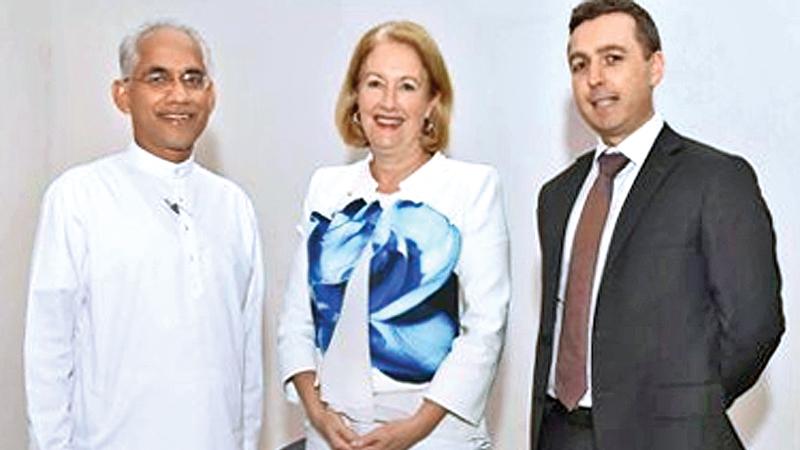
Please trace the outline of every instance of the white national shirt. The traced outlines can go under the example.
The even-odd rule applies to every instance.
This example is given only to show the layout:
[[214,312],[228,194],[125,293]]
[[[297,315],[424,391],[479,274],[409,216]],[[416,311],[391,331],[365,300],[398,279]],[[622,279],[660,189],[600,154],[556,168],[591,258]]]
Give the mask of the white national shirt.
[[262,402],[262,318],[263,274],[261,247],[255,213],[247,195],[235,184],[208,171],[190,159],[178,165],[165,161],[132,144],[127,150],[72,169],[54,181],[45,194],[32,262],[24,353],[31,445],[42,450],[256,450],[261,426]]

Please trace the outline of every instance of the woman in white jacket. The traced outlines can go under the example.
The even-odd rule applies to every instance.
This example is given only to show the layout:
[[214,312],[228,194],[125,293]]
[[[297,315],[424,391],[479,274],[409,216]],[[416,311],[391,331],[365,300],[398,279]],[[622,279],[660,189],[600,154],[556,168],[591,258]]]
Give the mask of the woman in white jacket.
[[308,416],[307,449],[482,449],[491,447],[484,421],[485,405],[501,351],[510,292],[507,230],[497,172],[489,166],[455,161],[440,153],[446,147],[453,94],[445,63],[434,41],[422,27],[410,22],[388,22],[367,31],[356,47],[337,103],[336,123],[346,145],[370,149],[368,157],[351,165],[317,169],[310,181],[300,227],[302,238],[291,273],[279,325],[278,350],[281,375],[290,398],[298,394]]

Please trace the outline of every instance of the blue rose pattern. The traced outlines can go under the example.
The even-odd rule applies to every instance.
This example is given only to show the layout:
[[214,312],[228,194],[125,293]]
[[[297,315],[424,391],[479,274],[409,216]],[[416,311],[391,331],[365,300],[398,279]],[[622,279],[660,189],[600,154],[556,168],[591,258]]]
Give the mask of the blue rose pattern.
[[328,348],[341,311],[345,288],[365,246],[372,245],[373,256],[370,262],[369,291],[369,334],[372,365],[395,380],[418,383],[429,381],[449,351],[458,331],[458,282],[454,270],[460,252],[461,238],[458,229],[443,215],[425,204],[405,200],[396,202],[384,211],[377,201],[368,204],[359,198],[328,218],[316,212],[311,215],[312,231],[308,240],[309,282],[317,345],[323,352]]

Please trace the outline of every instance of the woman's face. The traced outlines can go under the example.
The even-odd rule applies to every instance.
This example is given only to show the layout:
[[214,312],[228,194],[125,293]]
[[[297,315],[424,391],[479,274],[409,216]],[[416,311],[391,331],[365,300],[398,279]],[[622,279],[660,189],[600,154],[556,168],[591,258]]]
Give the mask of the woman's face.
[[428,77],[420,59],[413,47],[402,43],[385,41],[376,45],[362,65],[358,89],[357,103],[361,123],[366,137],[373,152],[395,156],[411,155],[422,150],[420,143],[425,117],[429,115],[436,101],[435,97],[431,98]]

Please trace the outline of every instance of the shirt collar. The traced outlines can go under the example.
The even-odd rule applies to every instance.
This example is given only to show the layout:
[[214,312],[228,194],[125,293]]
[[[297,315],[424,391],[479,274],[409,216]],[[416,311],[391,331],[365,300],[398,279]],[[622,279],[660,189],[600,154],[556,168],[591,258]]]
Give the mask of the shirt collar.
[[615,153],[621,153],[629,159],[635,165],[640,166],[643,164],[655,142],[664,124],[663,118],[656,112],[651,118],[615,147],[610,147],[599,138],[594,157],[595,162],[604,152]]
[[129,145],[126,152],[129,160],[137,168],[149,174],[162,178],[168,179],[183,178],[189,175],[195,166],[193,151],[186,160],[179,163],[174,163],[161,158],[143,149],[133,140]]
[[[448,158],[441,151],[437,151],[433,155],[427,162],[418,168],[403,180],[399,184],[399,188],[398,193],[402,193],[404,197],[412,196],[420,190],[424,192],[430,188],[431,177],[438,173],[437,167]],[[367,157],[362,160],[360,169],[361,173],[361,182],[358,190],[361,195],[369,198],[373,197],[377,193],[378,183],[373,177],[369,168],[370,163],[374,157],[370,152]]]
[[440,173],[435,169],[439,165],[447,158],[441,151],[436,151],[428,161],[418,168],[407,177],[399,183],[400,192],[413,192],[417,189],[420,188],[424,190],[431,187],[430,178],[433,174]]

